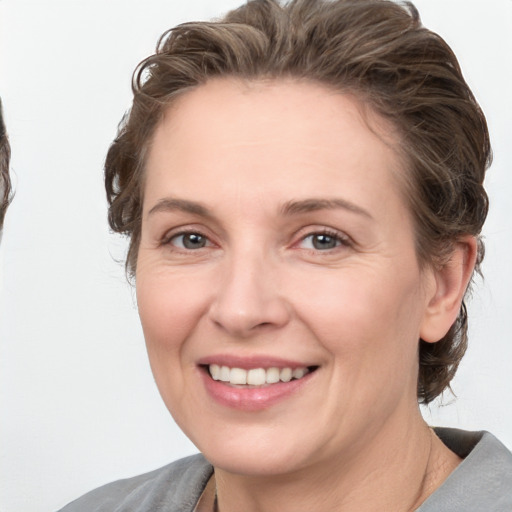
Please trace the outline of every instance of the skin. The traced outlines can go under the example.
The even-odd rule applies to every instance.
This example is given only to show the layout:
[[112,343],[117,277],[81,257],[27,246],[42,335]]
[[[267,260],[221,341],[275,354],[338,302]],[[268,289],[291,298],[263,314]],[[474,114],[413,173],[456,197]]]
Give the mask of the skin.
[[[413,221],[401,194],[400,177],[406,169],[394,148],[393,129],[371,112],[363,118],[357,99],[313,83],[290,81],[244,82],[227,79],[212,81],[182,95],[168,110],[154,135],[147,163],[142,228],[136,275],[137,300],[152,369],[163,400],[179,425],[215,467],[220,511],[414,510],[460,462],[430,431],[420,416],[416,398],[418,338],[433,342],[439,340],[454,321],[474,263],[476,245],[470,236],[456,245],[450,262],[442,269],[420,267],[415,250]],[[260,411],[245,411],[218,403],[208,394],[198,361],[221,354],[231,354],[244,358],[263,356],[289,359],[317,368],[297,392]],[[200,234],[203,247],[184,246],[184,231]],[[331,245],[318,243],[327,232]]]

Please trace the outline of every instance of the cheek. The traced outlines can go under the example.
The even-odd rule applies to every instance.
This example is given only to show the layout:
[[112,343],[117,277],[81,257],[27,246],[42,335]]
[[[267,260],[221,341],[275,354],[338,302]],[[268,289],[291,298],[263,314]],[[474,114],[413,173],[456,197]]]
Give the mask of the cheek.
[[166,271],[160,272],[138,272],[136,288],[139,313],[150,358],[155,354],[160,355],[167,353],[180,351],[189,334],[195,327],[204,310],[205,294],[192,279],[170,275]]
[[199,323],[202,314],[205,294],[200,291],[193,279],[181,278],[166,271],[158,272],[145,272],[141,270],[137,275],[136,287],[138,307],[150,364],[154,378],[163,400],[175,420],[180,424],[186,415],[197,409],[194,398],[190,396],[186,382],[195,371],[195,367],[187,350],[189,339]]
[[313,282],[293,291],[293,295],[302,299],[295,302],[295,308],[302,319],[321,341],[327,350],[336,356],[342,356],[344,361],[352,361],[356,364],[370,364],[378,361],[407,358],[405,362],[415,361],[423,304],[418,274],[415,268],[401,273],[369,270],[352,272],[348,268],[346,272],[327,278],[320,276]]

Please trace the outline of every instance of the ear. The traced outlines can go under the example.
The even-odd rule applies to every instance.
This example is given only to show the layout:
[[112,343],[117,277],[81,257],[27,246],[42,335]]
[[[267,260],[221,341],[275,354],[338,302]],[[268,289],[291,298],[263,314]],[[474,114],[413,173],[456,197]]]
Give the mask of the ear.
[[432,269],[433,279],[433,286],[429,289],[428,301],[420,329],[420,337],[425,341],[431,343],[437,342],[443,338],[456,320],[460,310],[461,303],[472,275],[476,261],[477,251],[477,243],[475,237],[468,235],[456,243],[449,260],[441,269]]

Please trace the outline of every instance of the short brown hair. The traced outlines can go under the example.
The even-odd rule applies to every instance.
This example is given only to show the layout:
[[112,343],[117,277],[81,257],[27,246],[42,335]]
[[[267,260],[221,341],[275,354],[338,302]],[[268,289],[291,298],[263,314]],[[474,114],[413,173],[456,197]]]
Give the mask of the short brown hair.
[[[404,188],[416,226],[417,255],[421,264],[440,265],[446,262],[454,243],[464,235],[475,235],[479,241],[477,271],[484,254],[479,236],[488,210],[488,199],[482,183],[490,160],[490,144],[485,118],[462,76],[456,57],[442,38],[422,26],[416,9],[410,2],[400,5],[388,0],[293,0],[283,6],[276,0],[252,0],[215,22],[185,23],[165,33],[159,41],[156,53],[141,63],[134,73],[133,84],[134,99],[132,109],[124,118],[106,159],[105,178],[111,229],[131,236],[127,262],[128,272],[135,272],[141,225],[144,167],[147,149],[153,133],[164,111],[177,95],[217,77],[235,77],[249,80],[263,78],[275,79],[293,77],[317,82],[354,94],[395,126],[399,135],[399,150],[407,163],[407,174]],[[418,400],[427,404],[448,387],[467,346],[467,309],[463,302],[458,319],[444,338],[436,343],[419,342]]]
[[7,208],[11,200],[11,194],[12,190],[9,172],[10,154],[10,146],[3,118],[3,112],[1,100],[0,101],[0,232],[1,232]]

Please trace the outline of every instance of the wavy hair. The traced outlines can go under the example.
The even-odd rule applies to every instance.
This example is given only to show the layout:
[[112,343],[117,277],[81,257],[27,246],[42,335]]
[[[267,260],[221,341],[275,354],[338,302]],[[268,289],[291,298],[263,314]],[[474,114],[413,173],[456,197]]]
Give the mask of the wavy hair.
[[12,198],[12,189],[9,172],[10,154],[10,146],[3,118],[3,112],[1,100],[0,101],[0,234],[1,232],[6,212]]

